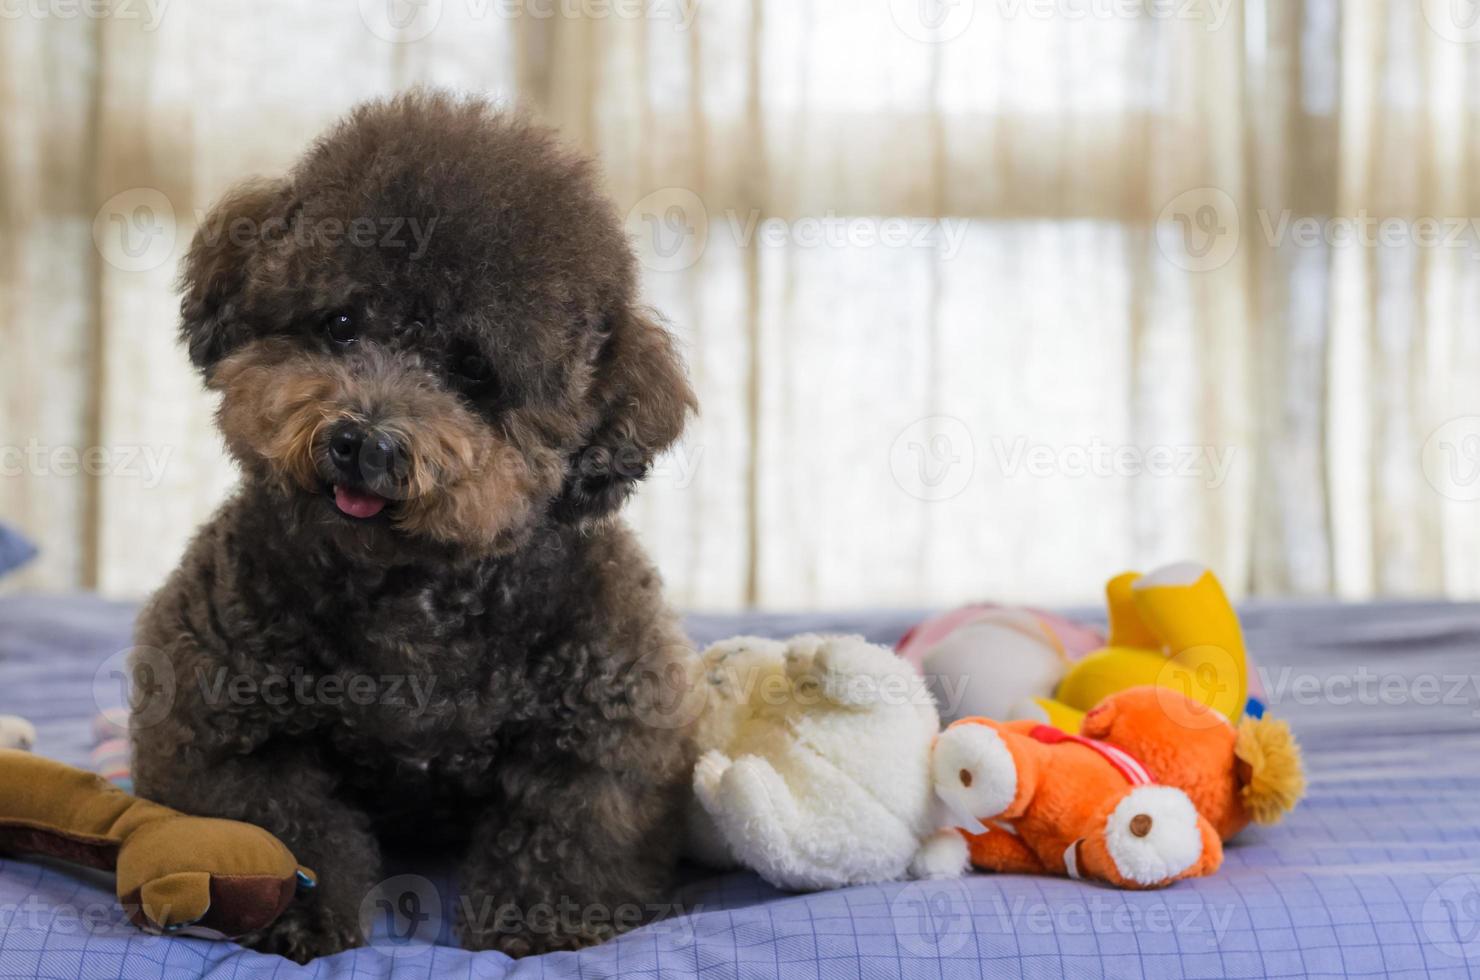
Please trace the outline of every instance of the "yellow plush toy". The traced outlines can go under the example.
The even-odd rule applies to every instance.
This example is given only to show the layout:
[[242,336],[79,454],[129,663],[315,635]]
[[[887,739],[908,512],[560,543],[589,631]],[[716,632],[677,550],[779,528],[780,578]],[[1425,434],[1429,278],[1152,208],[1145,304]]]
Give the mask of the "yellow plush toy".
[[1078,732],[1085,713],[1108,696],[1135,686],[1154,685],[1173,689],[1197,702],[1212,707],[1235,725],[1243,715],[1247,699],[1248,673],[1244,641],[1237,615],[1216,577],[1202,565],[1182,563],[1167,566],[1145,576],[1130,571],[1111,580],[1106,587],[1110,627],[1107,645],[1072,664],[1057,687],[1055,698],[1035,698],[1050,723],[1066,732]]

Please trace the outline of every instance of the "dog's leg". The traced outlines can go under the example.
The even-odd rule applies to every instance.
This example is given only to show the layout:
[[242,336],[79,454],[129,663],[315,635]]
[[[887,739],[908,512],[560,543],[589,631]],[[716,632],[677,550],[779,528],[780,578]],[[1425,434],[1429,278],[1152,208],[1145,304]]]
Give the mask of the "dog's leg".
[[588,947],[664,913],[681,833],[681,787],[649,784],[640,773],[574,769],[548,764],[501,771],[507,796],[488,809],[476,831],[460,876],[461,899],[459,932],[462,944],[471,949],[495,949],[514,956]]
[[[280,954],[301,963],[364,943],[359,921],[361,904],[381,878],[379,850],[366,816],[333,796],[334,778],[303,754],[290,751],[264,752],[196,769],[187,763],[188,755],[168,753],[156,748],[140,752],[136,746],[135,781],[140,795],[194,815],[240,820],[256,824],[275,834],[291,849],[299,863],[313,869],[319,878],[317,887],[300,893],[282,916],[267,929],[242,938],[243,944],[262,951]],[[148,742],[148,731],[135,733],[136,744]]]

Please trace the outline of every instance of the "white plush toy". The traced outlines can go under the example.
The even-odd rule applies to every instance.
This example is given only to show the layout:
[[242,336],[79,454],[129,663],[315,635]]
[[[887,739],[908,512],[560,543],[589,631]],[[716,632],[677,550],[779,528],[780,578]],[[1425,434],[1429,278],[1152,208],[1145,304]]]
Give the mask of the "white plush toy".
[[939,728],[937,709],[921,677],[893,652],[857,637],[800,636],[787,642],[748,637],[726,640],[703,654],[711,697],[696,734],[702,755],[695,769],[689,840],[692,857],[715,866],[745,865],[779,888],[809,890],[912,877],[958,876],[968,866],[965,842],[955,830],[944,830],[933,787],[929,756]]
[[36,730],[31,723],[20,717],[11,715],[0,715],[0,748],[18,749],[28,751],[35,745],[37,737]]

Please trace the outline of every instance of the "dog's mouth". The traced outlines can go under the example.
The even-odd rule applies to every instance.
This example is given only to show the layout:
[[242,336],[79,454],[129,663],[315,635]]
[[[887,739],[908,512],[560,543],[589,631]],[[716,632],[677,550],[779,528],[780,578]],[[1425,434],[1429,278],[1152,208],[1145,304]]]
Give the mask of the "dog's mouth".
[[382,515],[390,503],[386,498],[367,490],[351,487],[344,484],[333,484],[329,489],[333,505],[341,515],[355,520],[367,521]]

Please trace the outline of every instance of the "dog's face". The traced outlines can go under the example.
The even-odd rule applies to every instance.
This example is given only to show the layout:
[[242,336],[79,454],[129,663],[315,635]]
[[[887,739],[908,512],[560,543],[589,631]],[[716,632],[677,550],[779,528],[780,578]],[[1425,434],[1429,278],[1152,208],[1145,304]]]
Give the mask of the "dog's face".
[[694,399],[668,333],[635,306],[634,262],[616,215],[597,191],[587,163],[561,149],[547,133],[475,102],[422,93],[362,107],[322,138],[286,179],[243,186],[215,207],[198,230],[184,266],[183,333],[192,360],[222,397],[218,421],[229,449],[249,479],[275,492],[311,527],[346,547],[381,555],[423,547],[490,554],[516,547],[542,520],[586,521],[613,513],[661,450],[677,439]]

